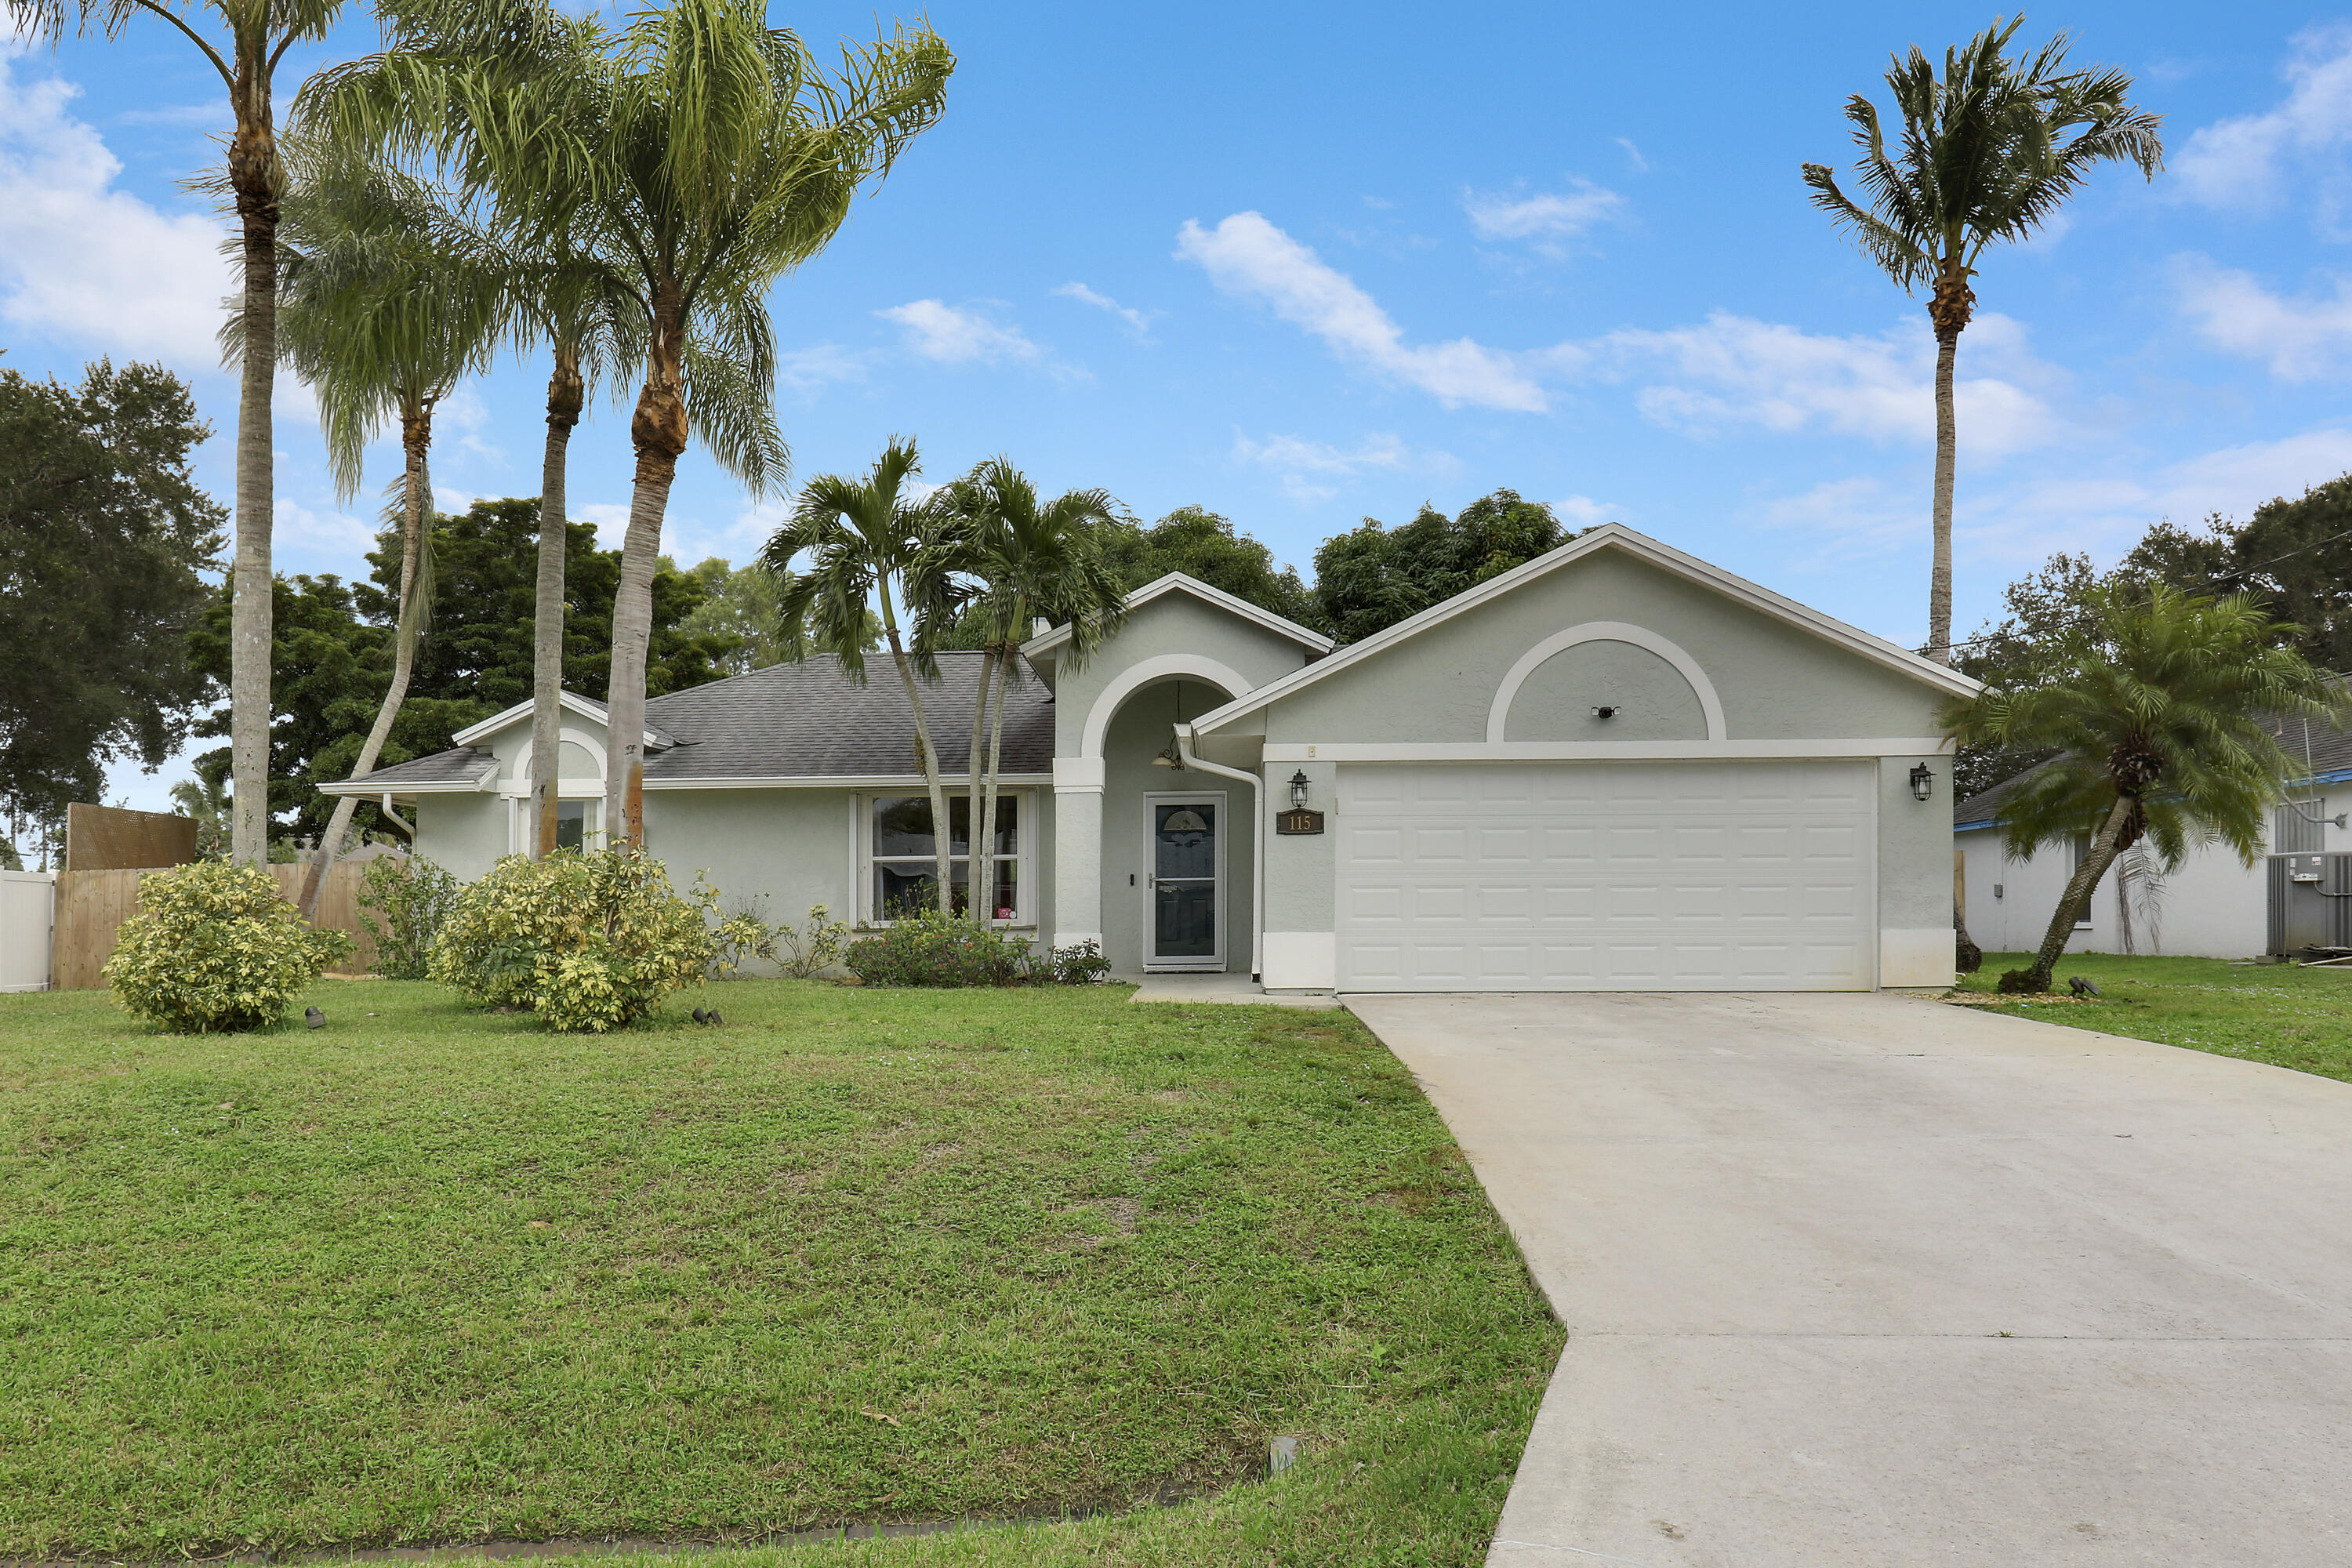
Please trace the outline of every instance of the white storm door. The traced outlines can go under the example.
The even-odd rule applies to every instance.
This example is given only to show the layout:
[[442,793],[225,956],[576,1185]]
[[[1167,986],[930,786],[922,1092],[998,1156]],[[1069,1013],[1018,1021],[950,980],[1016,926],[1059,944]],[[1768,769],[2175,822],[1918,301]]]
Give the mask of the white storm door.
[[1339,770],[1337,858],[1339,987],[1343,990],[1867,990],[1874,984],[1874,766],[1864,762],[1738,762],[1349,765]]
[[1145,798],[1146,834],[1145,965],[1148,970],[1223,970],[1225,963],[1225,795],[1221,792],[1189,794],[1148,794]]

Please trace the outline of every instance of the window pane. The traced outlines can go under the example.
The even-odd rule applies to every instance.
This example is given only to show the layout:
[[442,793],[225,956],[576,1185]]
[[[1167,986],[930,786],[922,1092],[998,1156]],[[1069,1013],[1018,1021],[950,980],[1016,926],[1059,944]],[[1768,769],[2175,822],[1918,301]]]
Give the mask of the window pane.
[[994,848],[998,854],[1012,854],[1017,851],[1017,797],[1008,794],[999,794],[996,802]]
[[579,849],[583,846],[588,801],[560,801],[557,809],[557,847]]
[[[919,796],[878,797],[872,803],[874,840],[871,852],[876,857],[917,856],[935,853],[929,798]],[[968,802],[961,797],[950,797],[950,854],[962,854],[968,849],[969,826]]]
[[875,918],[887,921],[899,919],[936,905],[936,881],[934,867],[923,861],[876,865]]
[[1018,900],[1018,860],[1007,858],[996,860],[993,919],[1010,921],[1017,918]]
[[1159,879],[1204,879],[1215,876],[1215,805],[1205,803],[1154,805],[1155,837],[1154,872]]

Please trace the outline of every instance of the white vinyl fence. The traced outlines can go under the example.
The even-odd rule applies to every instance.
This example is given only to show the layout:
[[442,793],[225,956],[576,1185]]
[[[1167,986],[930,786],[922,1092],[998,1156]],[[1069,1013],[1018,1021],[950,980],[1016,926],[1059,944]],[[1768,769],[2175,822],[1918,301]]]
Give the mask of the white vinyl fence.
[[56,873],[0,870],[0,992],[47,991],[50,982]]

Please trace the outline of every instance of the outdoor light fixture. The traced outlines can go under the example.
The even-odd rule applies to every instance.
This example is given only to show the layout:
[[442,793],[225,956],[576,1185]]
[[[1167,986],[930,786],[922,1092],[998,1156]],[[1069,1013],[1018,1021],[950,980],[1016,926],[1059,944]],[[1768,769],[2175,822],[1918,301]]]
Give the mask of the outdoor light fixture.
[[1290,799],[1294,808],[1304,809],[1307,801],[1308,780],[1301,769],[1296,772],[1288,782]]
[[1931,798],[1935,775],[1925,763],[1915,765],[1908,776],[1911,791],[1916,800],[1925,802]]
[[1607,720],[1614,717],[1618,710],[1617,705],[1592,706],[1591,712],[1593,719]]

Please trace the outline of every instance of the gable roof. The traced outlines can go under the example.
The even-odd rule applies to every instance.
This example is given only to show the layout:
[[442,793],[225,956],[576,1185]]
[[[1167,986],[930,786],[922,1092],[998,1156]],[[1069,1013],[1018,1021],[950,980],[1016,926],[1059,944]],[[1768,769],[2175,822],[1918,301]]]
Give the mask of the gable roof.
[[[499,731],[521,717],[528,717],[533,710],[533,702],[527,700],[456,732],[452,738],[459,746],[468,746]],[[608,710],[606,703],[565,690],[559,692],[560,708],[591,719],[601,724],[606,722]],[[648,722],[646,731],[646,746],[656,749],[677,743]],[[654,700],[648,700],[648,715]]]
[[1616,523],[1608,523],[1300,669],[1260,688],[1192,722],[1195,732],[1204,734],[1336,674],[1370,657],[1602,550],[1616,549],[1908,677],[1953,695],[1972,696],[1981,686],[1969,677]]
[[[648,789],[909,778],[918,774],[912,708],[888,659],[869,660],[867,679],[859,683],[829,655],[797,664],[780,664],[647,700],[647,733],[660,743],[646,758],[645,779]],[[922,684],[923,705],[944,774],[968,774],[971,720],[978,695],[983,654],[954,650],[938,655],[938,679]],[[443,793],[493,789],[496,758],[485,748],[466,744],[321,787],[327,794],[368,795],[386,792]],[[1033,672],[1024,669],[1004,696],[1001,773],[1005,776],[1050,774],[1054,738],[1053,698]],[[529,721],[531,710],[527,702],[467,728],[456,738],[477,740]],[[604,705],[565,692],[564,708],[602,720]]]
[[[1129,593],[1124,605],[1129,612],[1169,594],[1181,593],[1223,610],[1302,645],[1318,653],[1328,653],[1334,646],[1334,639],[1181,572],[1171,572]],[[1022,646],[1024,656],[1034,658],[1069,641],[1071,627],[1066,622],[1034,637]]]

